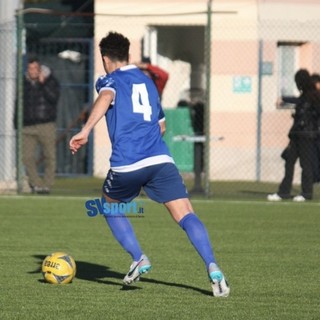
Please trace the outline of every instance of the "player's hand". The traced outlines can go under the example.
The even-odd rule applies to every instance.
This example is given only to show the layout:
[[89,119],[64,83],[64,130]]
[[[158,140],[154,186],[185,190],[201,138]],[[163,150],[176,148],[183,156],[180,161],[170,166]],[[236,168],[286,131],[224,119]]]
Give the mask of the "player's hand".
[[71,150],[72,154],[74,154],[84,145],[88,142],[88,134],[85,133],[81,131],[79,133],[72,137],[69,143],[69,149]]

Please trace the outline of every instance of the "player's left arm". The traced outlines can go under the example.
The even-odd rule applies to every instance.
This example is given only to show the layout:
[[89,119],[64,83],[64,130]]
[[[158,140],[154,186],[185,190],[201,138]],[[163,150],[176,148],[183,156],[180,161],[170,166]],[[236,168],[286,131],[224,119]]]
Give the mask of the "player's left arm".
[[165,134],[166,128],[165,116],[164,112],[160,103],[158,103],[158,104],[160,108],[159,114],[158,117],[158,122],[160,127],[160,131],[162,136]]
[[104,90],[100,91],[99,95],[95,101],[93,107],[92,111],[87,121],[80,132],[71,138],[69,145],[70,151],[74,154],[84,145],[88,142],[88,137],[91,131],[98,122],[106,113],[114,97],[114,92],[110,90]]
[[160,121],[159,122],[160,130],[162,137],[165,133],[166,129],[166,123],[164,119]]

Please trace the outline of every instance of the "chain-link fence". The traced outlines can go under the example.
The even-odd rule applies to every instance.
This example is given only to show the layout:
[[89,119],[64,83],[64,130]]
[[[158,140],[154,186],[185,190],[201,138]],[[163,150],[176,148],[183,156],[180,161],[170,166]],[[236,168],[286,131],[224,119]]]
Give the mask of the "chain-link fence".
[[[78,154],[77,158],[72,157],[68,149],[68,142],[72,135],[79,130],[86,119],[93,100],[93,87],[94,57],[92,37],[79,37],[79,34],[85,35],[83,30],[93,29],[93,24],[78,24],[70,22],[65,29],[59,24],[44,21],[36,23],[28,21],[24,15],[18,15],[17,20],[0,26],[1,44],[2,59],[1,64],[1,94],[3,98],[1,102],[2,115],[1,120],[1,152],[0,179],[0,188],[2,192],[31,192],[36,186],[38,192],[46,192],[51,188],[55,176],[92,176],[92,142]],[[27,71],[30,60],[38,60],[41,67],[40,73],[44,78],[44,82],[40,86]],[[49,83],[52,76],[56,79],[58,90]],[[48,32],[53,35],[49,37],[45,36]],[[51,124],[55,127],[52,133]],[[50,98],[50,90],[53,90]]]
[[15,66],[16,40],[16,30],[14,21],[12,22],[8,22],[2,25],[0,31],[0,44],[1,60],[0,79],[1,112],[0,121],[0,189],[3,190],[16,189],[15,179],[16,181],[15,162],[15,132],[13,126],[13,121],[16,71]]
[[[292,21],[261,21],[257,22],[237,21],[230,18],[216,19],[205,12],[195,12],[190,14],[144,15],[95,15],[95,37],[69,37],[65,30],[70,30],[71,24],[66,29],[61,25],[44,25],[54,31],[52,37],[37,37],[37,30],[43,30],[44,22],[18,28],[20,34],[31,28],[33,37],[22,38],[25,44],[22,55],[24,70],[27,55],[34,54],[55,73],[61,86],[57,117],[56,150],[57,162],[55,171],[57,176],[92,175],[103,178],[108,168],[107,157],[111,149],[105,138],[105,126],[97,128],[88,145],[77,158],[72,158],[68,150],[68,142],[71,135],[80,128],[87,115],[94,96],[94,81],[103,71],[97,47],[98,42],[110,29],[124,33],[131,40],[131,62],[139,62],[143,56],[149,57],[152,62],[170,74],[163,92],[162,103],[166,114],[167,130],[165,139],[182,174],[191,181],[191,188],[196,192],[215,194],[215,183],[226,183],[240,186],[250,182],[270,184],[269,192],[281,181],[284,173],[284,162],[280,155],[288,143],[288,132],[292,122],[292,110],[275,108],[276,99],[282,95],[298,95],[294,80],[294,74],[300,68],[306,68],[312,73],[320,72],[320,50],[319,21],[313,21],[303,24]],[[0,173],[1,191],[17,190],[16,156],[23,151],[16,148],[16,132],[13,125],[16,91],[16,55],[16,25],[14,21],[10,25],[0,27],[1,43],[9,44],[1,47],[2,58],[7,62],[2,64],[0,93],[2,97],[1,138],[1,150]],[[294,182],[299,184],[301,171],[297,164]],[[38,160],[40,172],[44,172],[41,163],[44,159],[39,150]],[[18,79],[24,74],[17,74]],[[227,186],[224,192],[229,193]]]

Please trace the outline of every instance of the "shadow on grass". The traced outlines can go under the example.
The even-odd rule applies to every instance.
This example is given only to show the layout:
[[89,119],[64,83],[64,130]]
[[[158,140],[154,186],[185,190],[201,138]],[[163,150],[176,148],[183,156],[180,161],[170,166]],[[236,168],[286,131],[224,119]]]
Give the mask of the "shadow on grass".
[[[119,286],[122,287],[119,289],[125,291],[141,289],[143,288],[134,285],[126,286],[122,285],[122,279],[124,278],[125,274],[114,271],[112,271],[109,267],[84,261],[76,261],[77,270],[76,274],[76,278],[78,279],[95,282],[103,284]],[[172,287],[184,288],[185,289],[193,290],[202,294],[212,296],[212,291],[206,290],[192,286],[187,285],[178,283],[163,281],[147,278],[141,278],[140,282],[164,285]],[[45,259],[46,255],[33,255],[33,257],[37,259],[38,267],[36,270],[29,272],[31,274],[41,273],[41,269],[42,261]],[[44,280],[40,278],[39,282],[44,282]],[[118,281],[113,281],[110,279],[115,279]]]

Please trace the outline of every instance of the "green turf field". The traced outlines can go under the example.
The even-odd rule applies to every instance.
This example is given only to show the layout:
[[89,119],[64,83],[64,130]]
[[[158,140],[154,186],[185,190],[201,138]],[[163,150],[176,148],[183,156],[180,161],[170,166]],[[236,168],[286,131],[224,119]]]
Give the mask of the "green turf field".
[[[318,273],[320,262],[320,202],[301,203],[268,203],[264,200],[253,201],[194,200],[194,207],[208,229],[215,251],[216,256],[231,285],[231,296],[226,299],[213,298],[203,263],[194,250],[183,231],[172,221],[163,207],[144,199],[144,214],[142,218],[131,218],[142,246],[153,264],[153,270],[138,283],[127,289],[122,286],[122,280],[131,262],[129,257],[114,240],[102,217],[88,218],[83,204],[89,197],[63,197],[52,195],[48,196],[0,196],[0,217],[1,221],[0,244],[0,319],[61,319],[205,319],[230,320],[253,319],[257,320],[286,319],[320,319],[320,282]],[[77,276],[71,285],[52,285],[44,283],[40,271],[40,265],[44,257],[54,251],[66,251],[74,257],[78,267]]]

